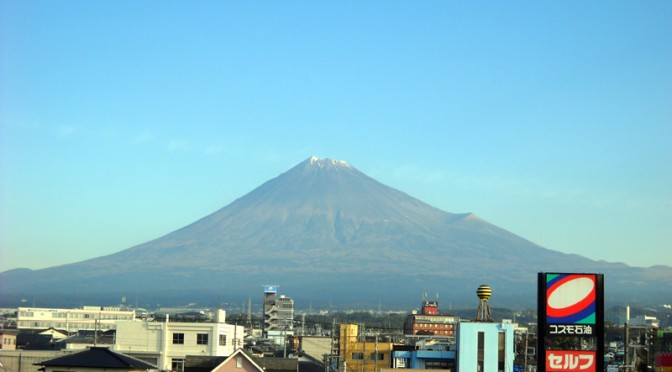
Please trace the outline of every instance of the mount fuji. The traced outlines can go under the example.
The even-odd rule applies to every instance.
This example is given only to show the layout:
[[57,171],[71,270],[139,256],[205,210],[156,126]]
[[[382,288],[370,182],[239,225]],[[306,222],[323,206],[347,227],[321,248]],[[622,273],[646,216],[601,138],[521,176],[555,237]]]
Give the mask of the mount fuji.
[[220,296],[232,301],[244,301],[251,296],[261,296],[263,284],[279,284],[284,294],[315,305],[335,303],[351,306],[385,303],[391,306],[414,305],[421,293],[440,293],[443,301],[470,306],[476,302],[475,292],[480,284],[489,284],[493,290],[492,304],[504,306],[533,306],[536,301],[536,278],[539,271],[604,273],[607,303],[652,303],[661,298],[672,298],[672,268],[665,266],[641,268],[589,259],[548,249],[487,222],[472,213],[448,213],[372,179],[344,161],[312,157],[215,212],[169,234],[110,255],[40,270],[16,269],[0,273],[0,306],[15,305],[22,298],[38,298],[37,303],[52,306],[85,301],[118,302],[122,295],[142,303],[162,303],[211,302]]

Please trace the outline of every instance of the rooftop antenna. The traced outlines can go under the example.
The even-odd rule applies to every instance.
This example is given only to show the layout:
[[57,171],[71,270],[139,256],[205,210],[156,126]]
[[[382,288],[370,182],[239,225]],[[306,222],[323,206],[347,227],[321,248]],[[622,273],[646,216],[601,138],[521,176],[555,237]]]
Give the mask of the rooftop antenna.
[[252,328],[252,323],[251,308],[252,304],[251,303],[251,297],[248,297],[247,314],[247,326],[251,328]]

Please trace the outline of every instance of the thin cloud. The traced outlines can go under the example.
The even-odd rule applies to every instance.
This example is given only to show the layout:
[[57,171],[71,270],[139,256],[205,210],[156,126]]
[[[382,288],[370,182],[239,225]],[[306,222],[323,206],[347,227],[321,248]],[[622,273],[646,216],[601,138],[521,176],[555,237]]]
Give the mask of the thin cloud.
[[131,139],[131,143],[136,144],[141,144],[148,143],[154,141],[155,137],[152,132],[151,132],[147,130],[141,132],[136,135]]
[[61,125],[56,127],[56,134],[61,137],[66,137],[70,136],[79,130],[78,129],[78,128],[74,126],[70,125]]
[[186,142],[177,140],[170,140],[167,146],[167,150],[171,152],[182,151],[187,151],[191,149],[191,148]]
[[469,190],[480,190],[485,193],[492,194],[499,194],[503,197],[532,197],[557,204],[624,210],[668,208],[672,205],[672,200],[651,196],[636,195],[620,190],[604,190],[578,185],[552,183],[536,178],[507,174],[485,175],[473,173],[462,173],[436,169],[429,170],[417,165],[403,165],[392,170],[393,178],[435,188],[444,185]]
[[203,152],[207,155],[214,155],[222,153],[223,149],[222,146],[216,145],[212,145],[207,147],[206,147]]

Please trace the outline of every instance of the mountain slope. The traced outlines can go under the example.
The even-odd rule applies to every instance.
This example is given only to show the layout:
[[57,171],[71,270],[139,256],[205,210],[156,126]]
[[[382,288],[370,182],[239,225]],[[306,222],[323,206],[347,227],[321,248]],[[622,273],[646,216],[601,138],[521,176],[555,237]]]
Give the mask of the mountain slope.
[[454,214],[442,211],[374,180],[342,161],[311,157],[223,208],[185,227],[159,238],[114,254],[72,264],[30,272],[19,271],[0,273],[0,294],[19,296],[32,293],[76,292],[144,295],[148,292],[173,296],[182,292],[226,293],[230,297],[260,292],[261,284],[274,282],[309,296],[339,293],[353,297],[377,301],[394,293],[416,299],[418,294],[428,290],[467,299],[483,281],[501,284],[493,288],[514,301],[534,301],[534,281],[538,271],[606,272],[607,282],[620,283],[615,293],[626,299],[638,294],[646,302],[647,289],[654,280],[672,284],[672,268],[659,268],[655,271],[595,261],[546,249],[484,221],[472,214]]

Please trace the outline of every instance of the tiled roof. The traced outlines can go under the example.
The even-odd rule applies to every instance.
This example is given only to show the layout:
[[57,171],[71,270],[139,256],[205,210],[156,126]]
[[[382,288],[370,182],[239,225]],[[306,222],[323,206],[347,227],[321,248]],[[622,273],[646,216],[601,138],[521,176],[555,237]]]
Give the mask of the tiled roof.
[[294,371],[294,372],[298,371],[298,360],[293,358],[284,358],[266,357],[260,358],[256,357],[252,357],[259,365],[263,367],[265,371],[274,371],[279,372],[283,371],[290,372]]
[[92,347],[87,350],[80,352],[48,360],[34,364],[36,365],[54,367],[79,367],[136,370],[156,369],[157,367],[144,361],[111,351],[106,347]]
[[223,362],[228,357],[220,356],[200,356],[187,355],[185,359],[184,366],[184,372],[210,372]]

